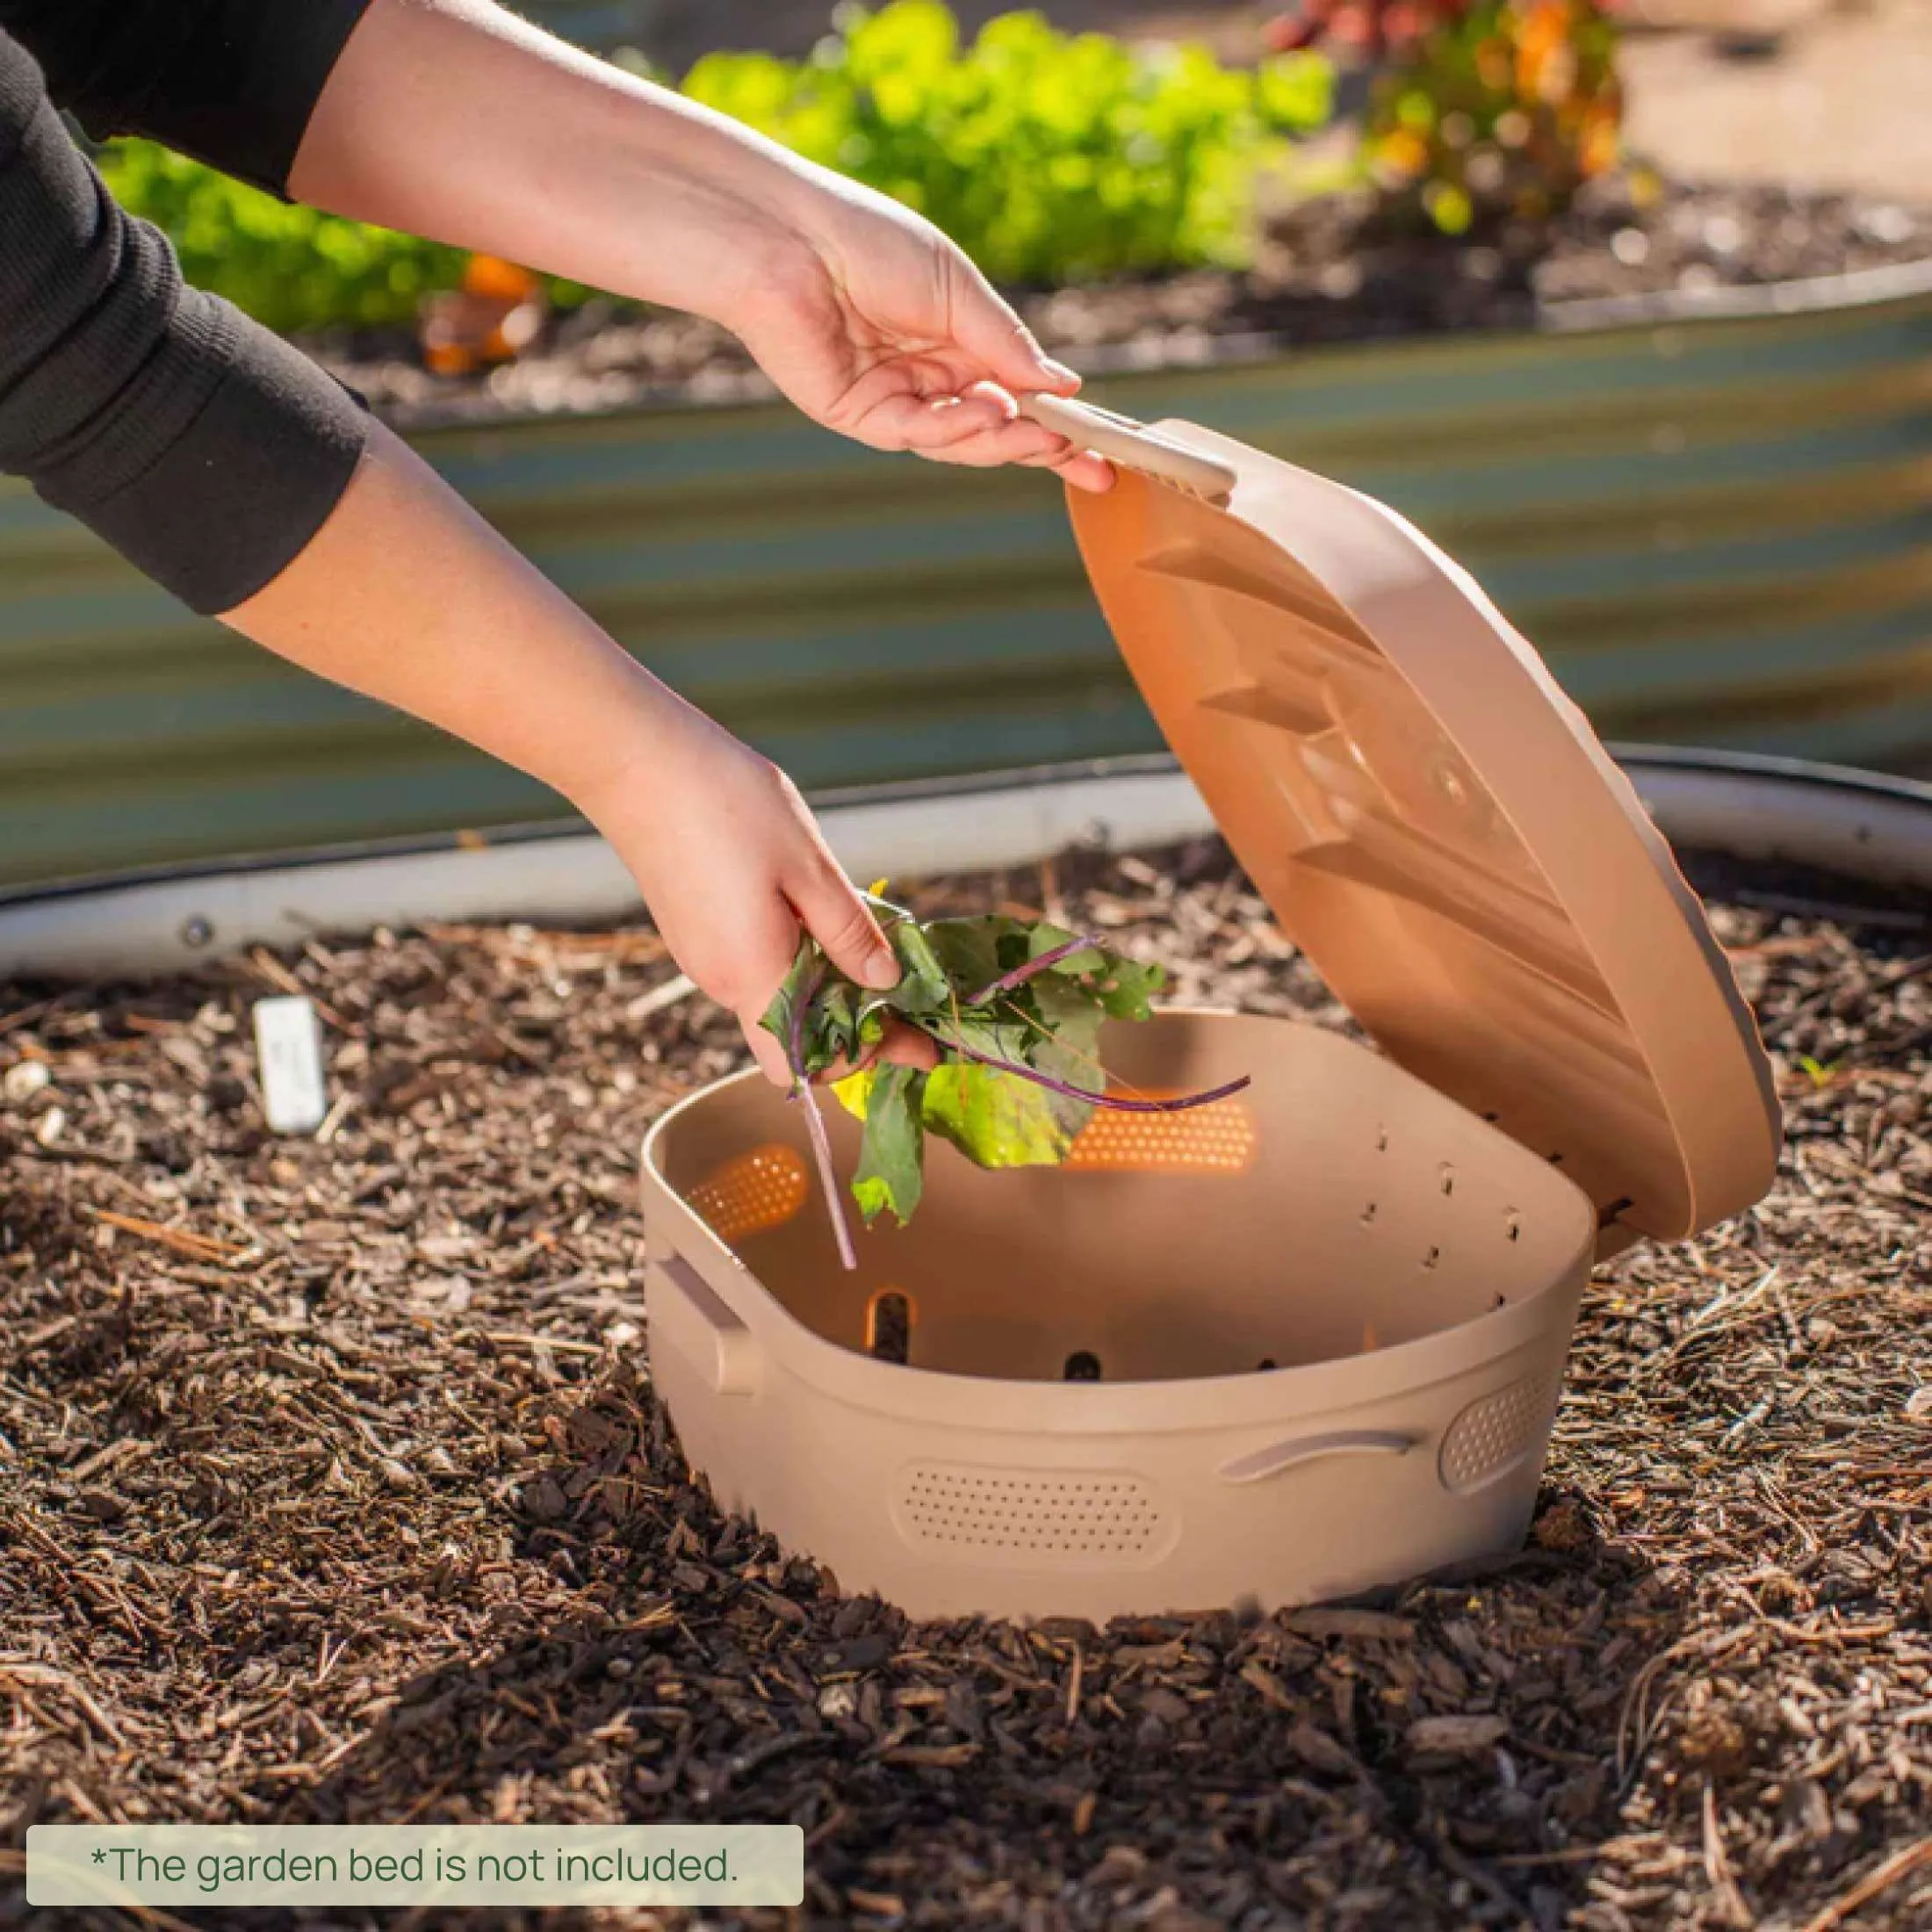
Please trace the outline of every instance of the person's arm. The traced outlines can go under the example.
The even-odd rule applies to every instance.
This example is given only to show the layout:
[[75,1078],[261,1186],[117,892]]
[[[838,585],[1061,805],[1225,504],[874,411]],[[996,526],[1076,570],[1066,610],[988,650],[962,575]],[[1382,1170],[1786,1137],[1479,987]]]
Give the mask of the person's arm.
[[163,238],[119,211],[59,123],[34,61],[0,31],[0,470],[24,476],[189,604],[298,664],[438,725],[551,784],[603,830],[635,876],[675,958],[699,984],[739,1015],[767,1071],[785,1078],[776,1046],[756,1023],[793,957],[801,919],[854,978],[884,949],[876,928],[782,775],[656,682],[314,364],[225,306],[184,287]]
[[674,958],[704,991],[736,1014],[766,1071],[782,1083],[787,1077],[777,1043],[758,1024],[796,950],[801,920],[851,977],[889,986],[899,977],[889,948],[788,779],[652,677],[501,537],[391,433],[374,429],[366,457],[337,509],[298,560],[263,592],[225,615],[230,626],[297,664],[427,720],[542,781],[575,804],[607,837],[633,875]]
[[[652,679],[303,357],[221,305],[182,289],[172,256],[155,231],[124,216],[59,128],[32,65],[0,32],[0,467],[29,475],[48,499],[72,509],[187,602],[306,667],[424,718],[549,782],[608,835],[633,873],[680,965],[737,1014],[768,1073],[783,1078],[777,1047],[756,1025],[792,959],[801,921],[853,977],[865,978],[883,942],[783,775]],[[963,347],[964,322],[911,356],[902,335],[864,334],[857,348],[868,372],[853,433],[934,453],[964,429],[963,459],[1063,461],[1073,479],[1104,487],[1110,472],[1030,424],[1010,424],[1010,400],[970,394],[984,367]],[[1008,383],[1032,381],[1037,353],[937,231],[859,204],[851,270],[900,306],[920,310],[937,295],[1020,358]],[[110,61],[118,80],[97,83],[97,133],[126,127],[163,135],[179,117],[132,95],[133,70]],[[854,314],[841,299],[814,316],[793,302],[774,310],[798,346],[833,350]],[[19,260],[8,249],[53,206],[66,239]],[[178,0],[183,14],[261,16],[270,0]],[[17,68],[27,76],[24,148],[6,112]],[[298,92],[278,111],[277,126],[313,128]],[[108,357],[111,379],[74,382],[92,355]],[[50,0],[0,0],[12,18]],[[271,186],[278,164],[266,149],[256,170]],[[1073,386],[1043,364],[1039,386]],[[990,309],[952,299],[955,290],[978,291]]]
[[618,293],[708,316],[738,335],[782,392],[815,419],[874,446],[978,465],[1019,462],[1050,465],[1080,486],[1106,488],[1112,471],[1013,410],[1016,391],[1073,392],[1078,378],[1045,357],[1011,307],[936,227],[892,201],[801,160],[732,120],[576,50],[485,0],[373,0],[332,71],[301,141],[288,182],[293,197],[320,207],[502,257]]

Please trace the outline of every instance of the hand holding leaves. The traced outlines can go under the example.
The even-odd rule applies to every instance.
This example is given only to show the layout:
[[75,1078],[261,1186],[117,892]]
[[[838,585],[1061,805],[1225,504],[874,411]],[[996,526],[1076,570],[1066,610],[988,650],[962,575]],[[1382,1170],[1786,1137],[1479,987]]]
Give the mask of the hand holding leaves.
[[[840,1065],[862,1067],[837,1083],[840,1100],[866,1125],[852,1193],[869,1224],[888,1208],[903,1225],[917,1208],[922,1190],[926,1135],[936,1133],[984,1168],[1058,1164],[1097,1107],[1138,1112],[1174,1112],[1224,1099],[1249,1085],[1245,1078],[1210,1092],[1158,1101],[1114,1093],[1095,1055],[1107,1020],[1145,1020],[1165,977],[1161,967],[1132,962],[1094,941],[1051,925],[993,915],[921,922],[873,893],[867,898],[904,970],[899,984],[883,993],[858,986],[838,973],[808,937],[762,1023],[784,1046],[795,1078],[794,1097],[807,1105],[820,1172],[847,1267],[856,1265],[811,1080]],[[904,1064],[865,1065],[895,1020],[926,1034],[944,1055],[931,1071]]]

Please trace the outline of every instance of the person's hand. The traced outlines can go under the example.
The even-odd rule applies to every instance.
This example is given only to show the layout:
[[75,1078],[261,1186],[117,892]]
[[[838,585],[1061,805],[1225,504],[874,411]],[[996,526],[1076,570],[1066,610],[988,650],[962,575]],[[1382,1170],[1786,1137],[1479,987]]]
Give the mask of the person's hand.
[[801,158],[723,115],[575,49],[483,0],[377,0],[338,60],[304,133],[289,182],[297,200],[717,321],[739,335],[785,396],[818,422],[874,447],[980,466],[1018,462],[1055,469],[1078,487],[1107,489],[1111,466],[1013,412],[1025,392],[1074,393],[1079,378],[1048,358],[968,257],[928,221],[887,198]]
[[1053,469],[1076,487],[1100,492],[1114,480],[1110,465],[1015,413],[1015,396],[1038,391],[1069,395],[1080,386],[1078,375],[1045,356],[1029,330],[964,254],[930,222],[898,204],[842,178],[821,174],[813,187],[790,202],[791,245],[776,251],[772,270],[739,292],[734,310],[723,317],[785,395],[814,420],[872,447],[978,467],[1015,463]]
[[[580,802],[637,879],[660,933],[679,966],[701,990],[734,1014],[762,1071],[778,1085],[792,1084],[785,1052],[760,1022],[796,957],[802,925],[847,977],[883,990],[898,983],[899,965],[863,900],[839,866],[799,794],[785,774],[696,710],[682,708],[668,730],[653,728],[647,760],[635,770],[614,772],[597,796]],[[908,1027],[890,1030],[874,1056],[927,1068],[936,1063],[939,1052],[931,1039]],[[840,1067],[822,1077],[833,1079],[851,1069]]]

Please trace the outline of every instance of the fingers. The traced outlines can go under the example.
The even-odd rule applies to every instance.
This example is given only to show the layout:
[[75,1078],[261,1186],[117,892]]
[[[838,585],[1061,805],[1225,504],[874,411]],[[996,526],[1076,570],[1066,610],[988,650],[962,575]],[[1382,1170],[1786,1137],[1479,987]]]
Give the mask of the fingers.
[[1094,452],[1078,450],[1070,444],[1062,451],[1043,459],[1035,459],[1035,465],[1053,470],[1066,484],[1095,494],[1102,494],[1113,487],[1116,477],[1112,464]]
[[883,991],[898,984],[902,973],[896,956],[861,896],[822,846],[815,839],[807,853],[781,883],[803,926],[819,944],[834,967],[858,984]]
[[775,1037],[761,1026],[762,1011],[747,1008],[739,1011],[736,1016],[752,1055],[767,1078],[778,1087],[789,1090],[794,1084],[793,1075],[784,1049]]
[[992,430],[985,430],[938,445],[919,448],[915,452],[932,460],[968,466],[990,467],[1011,465],[1050,470],[1071,486],[1097,494],[1111,489],[1115,478],[1112,465],[1098,454],[1082,450],[1060,435],[1021,417]]
[[1112,487],[1114,469],[1104,458],[1077,448],[1065,437],[1016,414],[1011,398],[983,383],[956,397],[931,398],[903,394],[882,399],[871,408],[861,429],[865,440],[908,451],[932,460],[966,466],[988,467],[1014,465],[1050,469],[1072,486],[1098,493]]
[[860,984],[883,990],[898,984],[902,972],[896,956],[862,898],[838,866],[796,789],[775,770],[762,768],[759,797],[768,867],[763,884],[725,925],[733,936],[729,957],[715,971],[716,990],[732,1008],[757,1063],[774,1084],[789,1088],[794,1078],[788,1048],[761,1027],[763,1017],[797,953],[800,926],[817,941],[836,970]]
[[941,1051],[937,1042],[928,1034],[915,1027],[895,1022],[888,1031],[874,1055],[874,1059],[924,1071],[929,1071],[940,1064]]
[[1065,439],[1017,415],[1012,398],[994,385],[977,382],[955,394],[937,395],[901,393],[881,396],[868,411],[861,428],[867,440],[925,456],[987,466],[1066,450]]
[[923,400],[917,415],[905,418],[906,447],[924,455],[940,455],[982,437],[998,435],[1015,421],[1010,400],[998,391],[988,393],[983,386],[960,395]]
[[987,377],[1016,394],[1042,390],[1070,396],[1081,386],[1078,374],[1046,355],[1029,328],[962,254],[951,261],[950,318],[954,341],[965,354],[983,367]]
[[930,1036],[898,1020],[891,1021],[881,1041],[855,1061],[840,1060],[817,1078],[822,1083],[836,1082],[881,1063],[898,1064],[926,1071],[940,1064],[942,1051]]

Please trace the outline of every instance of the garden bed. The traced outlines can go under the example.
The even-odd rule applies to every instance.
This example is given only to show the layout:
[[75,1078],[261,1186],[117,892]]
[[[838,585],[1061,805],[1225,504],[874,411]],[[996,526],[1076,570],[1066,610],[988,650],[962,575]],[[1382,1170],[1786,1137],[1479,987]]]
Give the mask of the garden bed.
[[[808,1921],[826,1926],[1233,1927],[1911,1927],[1932,1908],[1921,1825],[1932,1783],[1927,1464],[1932,1429],[1932,926],[1921,897],[1728,863],[1697,869],[1776,1056],[1792,1138],[1777,1191],[1756,1211],[1683,1249],[1639,1249],[1607,1270],[1587,1300],[1532,1545],[1518,1559],[1351,1607],[1252,1619],[1229,1611],[1114,1627],[913,1626],[717,1514],[687,1481],[640,1359],[635,1150],[657,1113],[740,1059],[732,1027],[700,1001],[664,999],[672,969],[651,934],[487,928],[317,945],[141,988],[0,991],[5,1187],[0,1211],[0,1611],[1,1784],[12,1836],[33,1819],[798,1820],[807,1828]],[[1213,842],[1143,859],[1095,859],[915,892],[918,904],[1050,911],[1175,966],[1177,998],[1345,1022]],[[248,1042],[249,1004],[295,984],[323,1006],[340,1100],[320,1141],[275,1142],[262,1131]]]
[[[1085,368],[1193,367],[1228,354],[1467,332],[1525,331],[1561,315],[1568,305],[1633,297],[1697,296],[1932,260],[1932,209],[1906,201],[1741,184],[1665,182],[1640,170],[1591,185],[1561,221],[1505,228],[1476,243],[1386,231],[1366,194],[1316,197],[1275,221],[1251,271],[1197,271],[1133,282],[1020,292],[1020,309],[1050,350]],[[402,428],[529,414],[588,413],[648,402],[732,400],[772,393],[741,345],[715,324],[600,299],[554,318],[534,349],[501,368],[459,378],[429,373],[407,330],[338,332],[306,338],[305,346]]]

